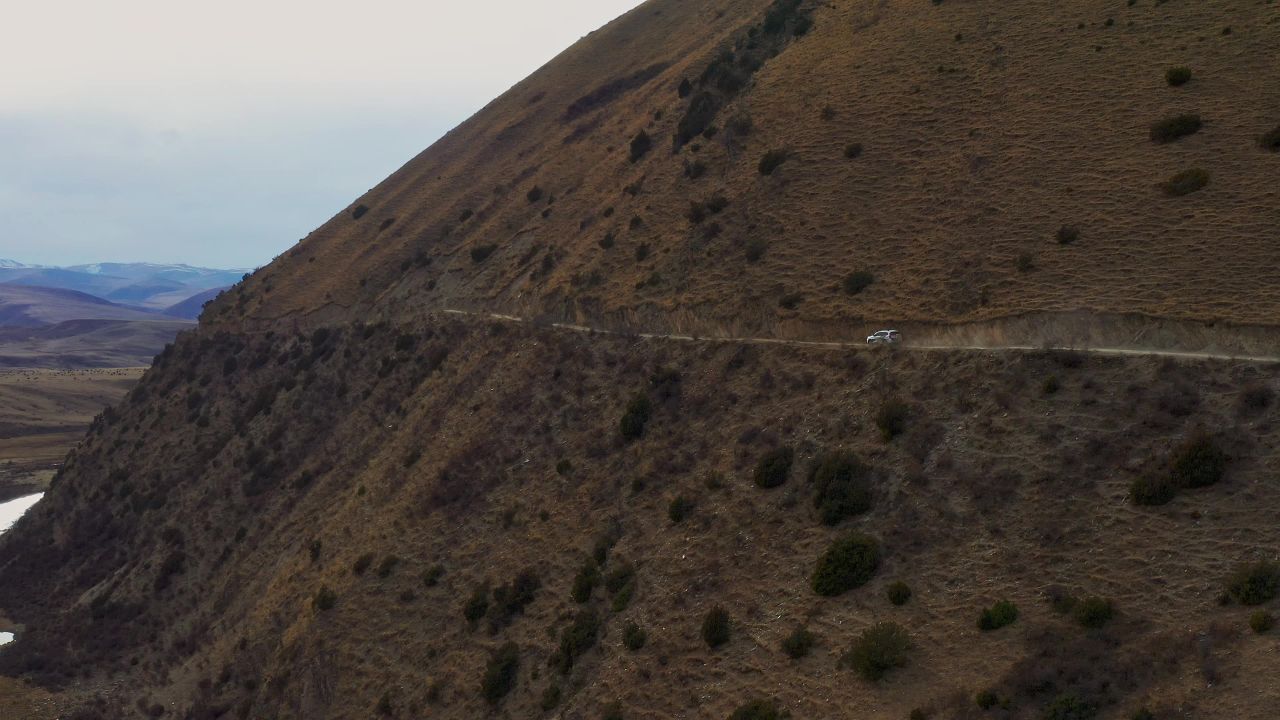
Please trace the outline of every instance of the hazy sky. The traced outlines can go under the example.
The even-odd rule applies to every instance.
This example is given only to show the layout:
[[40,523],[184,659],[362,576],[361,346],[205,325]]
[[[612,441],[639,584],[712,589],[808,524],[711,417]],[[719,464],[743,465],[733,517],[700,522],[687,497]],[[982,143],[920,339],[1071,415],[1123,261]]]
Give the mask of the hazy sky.
[[492,99],[587,33],[638,4],[640,0],[489,0],[482,2],[375,0],[220,0],[214,3],[177,0],[47,0],[10,4],[0,28],[0,246],[0,257],[41,264],[71,264],[106,260],[173,262],[243,268],[267,262]]

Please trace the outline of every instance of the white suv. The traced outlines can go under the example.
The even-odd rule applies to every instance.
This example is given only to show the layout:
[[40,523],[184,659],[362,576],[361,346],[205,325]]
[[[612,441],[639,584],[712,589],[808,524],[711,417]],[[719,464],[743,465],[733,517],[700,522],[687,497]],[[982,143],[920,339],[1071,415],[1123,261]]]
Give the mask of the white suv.
[[880,330],[867,337],[865,341],[869,344],[894,344],[901,341],[901,335],[899,331],[895,330]]

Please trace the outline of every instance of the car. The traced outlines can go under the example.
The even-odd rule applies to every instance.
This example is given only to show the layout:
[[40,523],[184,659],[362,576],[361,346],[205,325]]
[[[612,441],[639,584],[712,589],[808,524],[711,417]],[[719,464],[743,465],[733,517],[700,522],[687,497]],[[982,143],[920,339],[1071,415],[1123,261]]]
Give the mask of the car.
[[901,341],[901,333],[896,330],[879,330],[866,338],[866,342],[873,345],[878,344],[895,344]]

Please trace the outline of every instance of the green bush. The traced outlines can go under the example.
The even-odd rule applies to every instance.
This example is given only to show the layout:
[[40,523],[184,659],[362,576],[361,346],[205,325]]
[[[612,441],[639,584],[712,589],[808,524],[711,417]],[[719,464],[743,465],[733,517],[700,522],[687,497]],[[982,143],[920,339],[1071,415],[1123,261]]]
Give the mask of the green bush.
[[1267,632],[1273,628],[1275,624],[1275,618],[1268,612],[1264,610],[1258,610],[1251,614],[1249,621],[1250,628],[1257,634],[1262,634]]
[[1066,245],[1076,242],[1080,236],[1080,232],[1077,226],[1063,225],[1058,230],[1055,237],[1059,245]]
[[768,489],[777,487],[785,483],[789,477],[794,458],[794,452],[791,447],[785,446],[767,452],[759,461],[755,470],[754,478],[757,485],[762,488]]
[[1280,125],[1262,135],[1259,141],[1259,145],[1264,149],[1273,152],[1280,152]]
[[374,553],[367,553],[362,555],[353,563],[352,570],[353,574],[358,576],[364,574],[372,564],[374,557]]
[[473,262],[478,264],[487,259],[496,249],[496,245],[490,244],[486,244],[474,247],[470,251],[470,256]]
[[860,143],[851,143],[846,146],[844,152],[845,159],[855,159],[861,156],[863,152],[863,145]]
[[519,647],[513,642],[507,642],[492,653],[487,663],[485,672],[481,685],[481,695],[490,705],[496,705],[513,689],[517,680],[519,665]]
[[668,509],[668,517],[673,524],[678,524],[688,517],[693,508],[693,502],[681,494],[672,499]]
[[378,577],[384,579],[390,576],[399,562],[399,558],[394,555],[388,555],[380,562],[376,572]]
[[879,542],[865,534],[854,532],[834,542],[818,559],[811,582],[814,591],[821,596],[837,596],[847,591],[861,586],[871,579],[878,568],[880,560]]
[[803,626],[797,626],[782,642],[782,649],[791,659],[798,659],[808,655],[816,641],[816,636]]
[[487,585],[481,585],[474,590],[472,595],[465,604],[463,612],[465,618],[469,623],[473,623],[477,622],[487,614],[489,607],[489,589]]
[[543,190],[537,186],[532,187],[526,195],[528,202],[533,203],[537,203],[543,196]]
[[601,583],[601,577],[598,566],[593,559],[588,558],[580,569],[573,582],[571,592],[572,599],[579,604],[588,602],[595,587]]
[[910,412],[909,406],[903,401],[896,399],[888,399],[883,402],[876,413],[875,422],[881,433],[883,439],[888,442],[905,431]]
[[856,295],[860,293],[872,284],[875,279],[873,273],[863,270],[853,272],[846,276],[842,282],[842,287],[845,293],[851,295]]
[[493,601],[488,612],[494,627],[502,627],[509,623],[514,616],[523,612],[525,607],[532,602],[541,586],[540,578],[533,569],[524,569],[510,582],[500,586],[493,591]]
[[772,175],[777,168],[788,159],[788,153],[784,148],[767,151],[760,161],[758,166],[758,170],[761,175],[767,176]]
[[722,607],[716,604],[705,616],[702,624],[701,633],[702,637],[709,648],[715,649],[725,644],[730,640],[731,630],[730,618],[727,611]]
[[1143,506],[1158,506],[1168,503],[1176,496],[1177,488],[1167,473],[1150,471],[1133,480],[1130,486],[1129,497],[1133,504]]
[[905,628],[893,622],[881,622],[863,631],[843,658],[842,662],[855,670],[866,680],[877,681],[894,668],[905,666],[907,662],[907,653],[911,646],[910,638]]
[[1092,720],[1097,714],[1097,708],[1081,699],[1078,695],[1068,692],[1059,695],[1046,707],[1043,716],[1044,720]]
[[1176,66],[1168,69],[1165,76],[1168,84],[1171,86],[1178,87],[1183,85],[1190,81],[1192,77],[1192,72],[1190,68],[1183,66]]
[[640,392],[634,395],[628,404],[619,426],[620,432],[624,439],[631,440],[639,438],[643,433],[652,413],[652,403],[647,394]]
[[320,611],[326,611],[331,609],[336,603],[336,593],[327,586],[322,586],[317,592],[313,598],[312,603],[313,609]]
[[1097,629],[1107,624],[1114,617],[1114,607],[1110,600],[1095,596],[1091,596],[1076,602],[1072,610],[1072,614],[1078,623],[1084,627],[1092,629]]
[[1015,622],[1018,616],[1018,609],[1014,603],[1006,600],[996,602],[991,608],[984,609],[981,613],[977,623],[979,630],[990,631],[1005,627]]
[[899,581],[895,581],[889,585],[886,591],[886,595],[891,603],[896,606],[901,606],[907,603],[911,598],[913,593],[909,586],[905,582]]
[[1208,172],[1199,168],[1192,168],[1177,173],[1159,186],[1166,195],[1173,197],[1181,197],[1197,191],[1205,187],[1209,183],[1210,177]]
[[628,563],[622,563],[609,572],[604,579],[605,588],[611,597],[611,607],[614,612],[620,612],[628,606],[635,592],[636,583],[634,567]]
[[652,147],[652,140],[646,131],[642,129],[632,140],[630,144],[630,152],[629,156],[630,162],[635,163],[639,161]]
[[1240,568],[1228,579],[1227,592],[1232,599],[1243,605],[1260,605],[1273,599],[1280,594],[1280,565],[1267,561],[1260,561]]
[[814,505],[822,522],[832,527],[845,519],[867,512],[872,504],[872,496],[868,480],[870,469],[851,451],[835,451],[826,453],[819,457],[810,473],[809,479],[815,488]]
[[1150,137],[1152,141],[1161,144],[1169,143],[1198,132],[1202,127],[1202,120],[1198,114],[1181,114],[1163,119],[1153,124],[1150,129]]
[[581,611],[576,615],[573,623],[562,631],[559,648],[557,652],[551,659],[552,664],[562,673],[567,674],[572,668],[575,661],[596,644],[599,631],[599,619],[594,610],[588,608]]
[[1205,487],[1217,483],[1224,474],[1228,458],[1226,454],[1208,434],[1199,431],[1183,442],[1174,452],[1171,463],[1171,478],[1178,487],[1193,488]]
[[772,700],[757,699],[748,702],[740,706],[730,715],[729,720],[780,720],[786,716],[781,712],[776,702]]
[[642,649],[646,643],[647,639],[647,632],[635,622],[630,622],[624,627],[622,638],[624,647],[633,652]]

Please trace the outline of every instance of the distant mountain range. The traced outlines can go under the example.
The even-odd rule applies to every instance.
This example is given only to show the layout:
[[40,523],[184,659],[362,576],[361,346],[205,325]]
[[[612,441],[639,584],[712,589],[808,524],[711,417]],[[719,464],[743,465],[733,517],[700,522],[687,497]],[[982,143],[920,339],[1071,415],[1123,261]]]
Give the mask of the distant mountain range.
[[127,263],[101,263],[59,267],[32,265],[0,258],[0,366],[43,367],[107,367],[124,365],[145,365],[174,336],[197,319],[205,303],[244,277],[245,269],[212,269],[179,264]]

